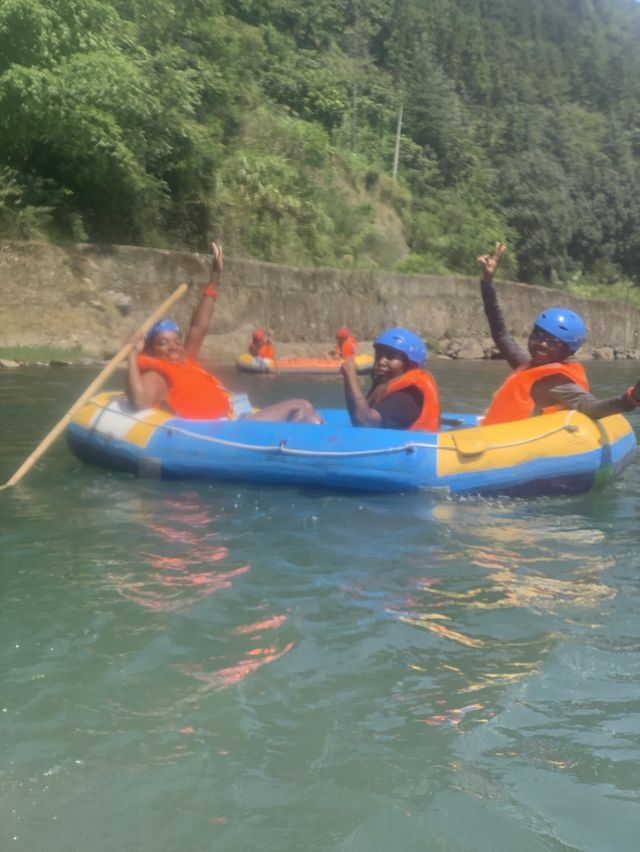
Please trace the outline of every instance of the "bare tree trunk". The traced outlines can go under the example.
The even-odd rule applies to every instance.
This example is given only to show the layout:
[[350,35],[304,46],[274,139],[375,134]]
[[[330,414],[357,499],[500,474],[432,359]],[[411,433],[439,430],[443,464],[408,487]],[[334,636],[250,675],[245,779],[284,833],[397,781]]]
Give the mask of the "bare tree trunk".
[[355,152],[357,135],[357,108],[358,82],[356,76],[357,71],[354,70],[354,77],[352,83],[352,102],[351,125],[351,148]]
[[392,173],[392,177],[394,182],[396,181],[398,168],[400,144],[402,130],[403,112],[403,102],[401,102],[399,107],[396,130],[394,153]]

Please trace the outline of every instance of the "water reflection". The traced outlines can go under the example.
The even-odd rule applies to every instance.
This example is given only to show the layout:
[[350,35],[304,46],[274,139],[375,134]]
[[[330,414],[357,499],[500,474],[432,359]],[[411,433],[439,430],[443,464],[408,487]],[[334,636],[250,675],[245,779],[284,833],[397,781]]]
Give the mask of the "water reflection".
[[[122,598],[143,608],[158,612],[193,613],[195,605],[219,592],[231,590],[236,580],[253,570],[250,564],[233,565],[232,554],[229,547],[221,542],[217,526],[219,517],[196,497],[174,498],[139,502],[133,516],[141,531],[140,541],[134,549],[130,564],[136,567],[128,571],[110,572],[107,578]],[[221,624],[217,641],[225,646],[224,652],[203,662],[197,660],[173,664],[173,669],[206,684],[210,689],[221,689],[238,683],[263,666],[278,660],[294,647],[294,642],[279,642],[277,638],[265,639],[267,631],[272,636],[289,620],[286,614],[270,613],[258,620],[226,626]]]
[[142,541],[134,548],[131,561],[134,570],[109,573],[107,578],[123,598],[145,608],[165,612],[190,610],[197,601],[232,586],[234,579],[247,573],[252,568],[248,564],[226,568],[222,565],[214,571],[213,566],[230,560],[229,548],[219,543],[213,514],[191,499],[173,499],[138,502],[133,517],[140,528]]
[[276,646],[256,647],[246,650],[246,656],[235,664],[216,669],[208,670],[204,664],[193,664],[175,665],[176,669],[206,684],[213,689],[220,689],[237,684],[258,669],[267,664],[278,660],[295,647],[293,642],[288,642],[280,650]]
[[[452,548],[449,542],[428,555],[428,572],[417,573],[404,596],[385,601],[385,615],[425,635],[421,641],[416,634],[406,653],[408,673],[395,695],[418,721],[431,726],[460,727],[464,721],[487,722],[502,705],[502,691],[541,673],[550,650],[576,625],[589,624],[600,614],[603,604],[615,597],[615,589],[603,578],[615,565],[602,530],[572,524],[572,516],[519,520],[518,510],[496,505],[495,518],[487,523],[486,506],[434,505],[433,517],[457,527],[458,547]],[[465,515],[466,527],[459,526],[461,510]]]

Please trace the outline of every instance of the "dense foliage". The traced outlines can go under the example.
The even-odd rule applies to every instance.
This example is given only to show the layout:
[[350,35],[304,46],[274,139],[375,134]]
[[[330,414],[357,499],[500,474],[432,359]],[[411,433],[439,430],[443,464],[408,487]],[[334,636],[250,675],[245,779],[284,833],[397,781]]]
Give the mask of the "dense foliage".
[[229,252],[285,263],[369,266],[419,272],[470,272],[474,256],[499,236],[511,244],[505,272],[520,279],[565,285],[586,279],[608,284],[640,276],[640,6],[629,0],[4,0],[0,6],[0,235],[5,237],[105,241],[204,248],[210,232],[223,240]]

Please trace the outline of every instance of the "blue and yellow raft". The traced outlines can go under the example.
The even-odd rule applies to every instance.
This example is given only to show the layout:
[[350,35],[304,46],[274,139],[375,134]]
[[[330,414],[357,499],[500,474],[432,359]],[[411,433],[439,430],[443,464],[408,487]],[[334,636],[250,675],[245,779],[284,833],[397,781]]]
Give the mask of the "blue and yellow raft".
[[524,496],[581,493],[599,487],[619,476],[632,459],[637,443],[629,422],[620,414],[595,422],[578,412],[565,411],[498,426],[477,426],[474,415],[443,415],[443,431],[432,433],[352,427],[345,410],[322,410],[326,426],[242,420],[204,421],[181,419],[159,410],[132,412],[122,394],[102,393],[79,410],[67,428],[68,445],[80,460],[115,470],[172,480],[241,481],[376,492],[396,492],[435,489],[456,494],[507,494]]

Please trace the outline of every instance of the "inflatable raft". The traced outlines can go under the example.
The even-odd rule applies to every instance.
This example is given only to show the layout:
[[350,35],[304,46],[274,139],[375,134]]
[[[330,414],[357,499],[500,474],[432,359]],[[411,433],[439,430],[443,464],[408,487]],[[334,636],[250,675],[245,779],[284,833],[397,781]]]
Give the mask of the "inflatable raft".
[[[255,357],[247,353],[242,353],[236,360],[236,368],[242,372],[261,373],[314,374],[338,374],[342,361],[326,357],[315,358],[295,357],[280,358],[276,361],[266,358]],[[366,374],[370,372],[373,364],[372,356],[364,354],[355,355],[356,370],[360,374]]]
[[106,393],[95,397],[77,412],[67,429],[68,444],[79,460],[111,469],[166,479],[219,481],[228,480],[375,492],[397,492],[433,489],[455,494],[506,494],[524,496],[580,493],[594,489],[619,476],[632,459],[637,444],[630,423],[620,414],[595,422],[577,412],[565,411],[498,426],[475,426],[476,418],[470,415],[443,415],[443,431],[430,433],[352,427],[344,410],[321,410],[327,425],[258,422],[245,420],[201,421],[179,419],[161,410],[131,411],[123,395]]

